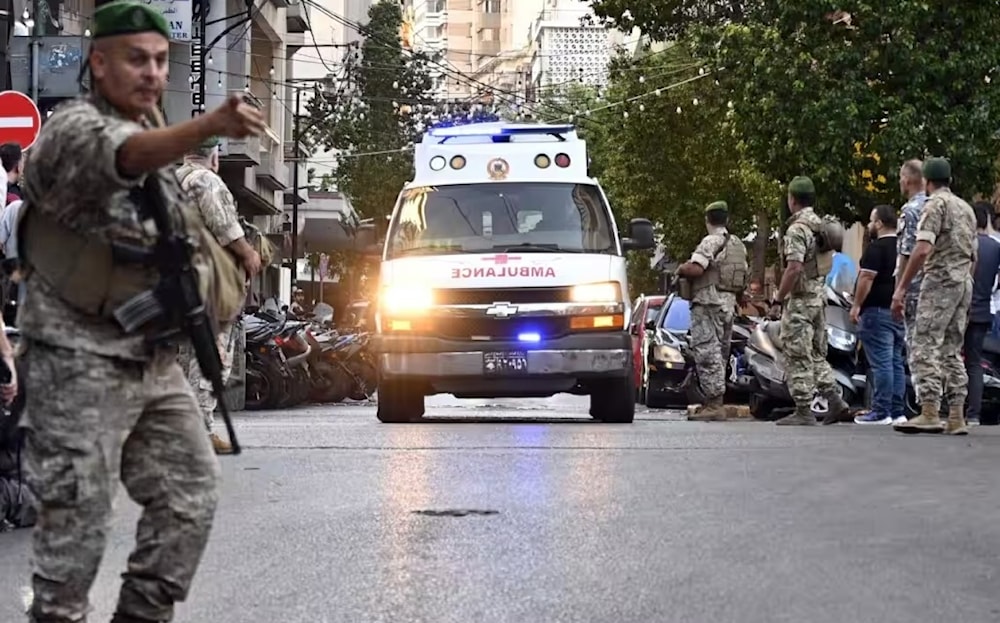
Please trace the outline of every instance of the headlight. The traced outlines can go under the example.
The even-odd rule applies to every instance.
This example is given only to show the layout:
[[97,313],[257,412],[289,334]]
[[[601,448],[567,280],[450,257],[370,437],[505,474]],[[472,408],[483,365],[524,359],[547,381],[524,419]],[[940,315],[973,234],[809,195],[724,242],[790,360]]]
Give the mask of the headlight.
[[854,351],[856,344],[856,336],[841,329],[831,327],[827,327],[827,332],[829,345],[836,349],[844,351]]
[[389,313],[412,312],[425,310],[433,305],[433,292],[430,288],[415,286],[388,286],[382,292],[380,305],[383,310]]
[[681,352],[677,349],[671,346],[665,345],[659,345],[654,348],[654,360],[656,361],[670,363],[684,363],[684,358]]
[[583,284],[575,286],[571,289],[570,296],[572,302],[581,303],[599,303],[608,302],[615,303],[621,300],[619,283],[615,282],[602,282],[604,283]]

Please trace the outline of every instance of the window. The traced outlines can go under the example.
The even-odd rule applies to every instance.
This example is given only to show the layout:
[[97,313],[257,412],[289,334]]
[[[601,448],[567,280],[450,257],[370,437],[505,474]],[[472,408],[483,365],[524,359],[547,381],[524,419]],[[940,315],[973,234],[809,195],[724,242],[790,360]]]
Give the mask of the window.
[[416,188],[405,191],[401,198],[389,233],[390,241],[389,258],[412,254],[440,254],[501,251],[513,246],[530,245],[542,252],[617,253],[608,209],[596,185],[541,183],[494,183]]
[[680,332],[687,332],[690,327],[690,311],[689,302],[676,296],[673,297],[669,306],[661,316],[661,327],[669,331]]
[[501,0],[486,0],[483,4],[483,9],[485,13],[501,13]]
[[643,321],[643,326],[646,326],[647,323],[655,319],[658,315],[661,309],[663,304],[662,303],[652,303],[648,304]]

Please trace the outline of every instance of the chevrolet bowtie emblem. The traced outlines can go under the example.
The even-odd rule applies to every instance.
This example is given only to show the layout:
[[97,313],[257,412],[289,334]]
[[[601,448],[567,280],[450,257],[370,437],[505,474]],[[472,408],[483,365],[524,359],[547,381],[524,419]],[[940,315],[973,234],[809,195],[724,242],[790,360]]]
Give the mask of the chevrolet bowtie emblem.
[[486,310],[486,315],[501,318],[506,318],[516,314],[518,309],[517,306],[512,306],[508,303],[505,302],[501,303],[496,303],[491,307]]

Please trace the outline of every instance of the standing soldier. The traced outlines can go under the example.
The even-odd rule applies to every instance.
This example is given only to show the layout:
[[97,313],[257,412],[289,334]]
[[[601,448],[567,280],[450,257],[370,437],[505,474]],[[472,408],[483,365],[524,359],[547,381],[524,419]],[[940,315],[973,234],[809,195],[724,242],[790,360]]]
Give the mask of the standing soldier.
[[[232,195],[218,173],[219,161],[218,140],[215,136],[190,152],[176,173],[182,188],[186,191],[197,206],[206,226],[222,247],[229,250],[250,278],[260,271],[261,263],[259,255],[246,239]],[[218,401],[213,392],[211,381],[205,378],[191,348],[183,347],[181,361],[203,412],[210,439],[217,453],[228,454],[232,452],[232,446],[213,432],[214,414]],[[222,363],[223,383],[228,382],[233,362],[236,328],[241,325],[237,322],[221,328],[218,338],[218,346]]]
[[850,409],[837,392],[831,368],[826,359],[827,350],[824,281],[832,265],[832,255],[835,242],[824,238],[824,221],[814,211],[815,189],[811,178],[800,176],[793,179],[788,185],[788,205],[791,215],[786,224],[786,231],[783,243],[783,254],[786,267],[772,304],[783,308],[780,334],[787,371],[788,387],[795,404],[794,413],[777,421],[778,425],[816,425],[816,420],[810,407],[816,389],[828,400],[829,409],[823,424],[831,424],[846,418]]
[[[170,30],[163,16],[145,3],[123,0],[100,5],[93,14],[93,38],[87,59],[94,92],[57,108],[42,129],[25,172],[26,203],[21,215],[19,255],[28,272],[20,328],[24,337],[28,482],[39,499],[39,515],[33,542],[33,600],[28,617],[37,623],[83,622],[90,608],[88,596],[106,545],[119,477],[131,498],[143,508],[132,553],[123,580],[113,623],[148,623],[172,620],[175,602],[185,600],[208,539],[217,502],[220,471],[194,395],[176,358],[177,347],[151,340],[158,334],[146,326],[130,333],[115,318],[122,304],[156,287],[160,274],[149,264],[157,235],[148,211],[152,192],[161,195],[173,219],[184,222],[188,232],[201,233],[197,215],[183,199],[172,164],[211,135],[243,137],[263,131],[260,114],[234,97],[217,110],[171,127],[160,127],[157,106],[166,85]],[[199,244],[195,252],[210,270],[221,270]]]
[[[917,242],[898,284],[892,300],[892,310],[899,318],[903,314],[907,289],[916,275],[923,269],[923,279],[916,311],[916,323],[911,361],[921,407],[920,416],[893,426],[899,432],[942,432],[957,435],[967,434],[964,412],[968,381],[961,354],[971,301],[977,248],[976,217],[970,205],[950,191],[951,167],[946,159],[930,158],[922,165],[928,196],[916,233]],[[942,382],[947,385],[949,412],[947,426],[940,420],[939,410],[943,391]]]
[[725,370],[729,355],[733,318],[736,307],[736,296],[745,290],[749,273],[745,244],[727,231],[728,205],[721,200],[707,206],[705,213],[706,226],[708,233],[701,241],[688,262],[678,268],[677,275],[690,281],[691,320],[690,341],[701,389],[706,399],[703,408],[687,419],[698,421],[709,421],[725,419],[723,400],[725,389]]
[[[898,224],[896,286],[898,286],[917,242],[916,236],[917,228],[927,198],[921,160],[909,160],[903,164],[900,170],[900,190],[908,200],[903,206]],[[908,289],[905,300],[903,317],[905,328],[905,342],[908,361],[912,354],[912,338],[915,327],[917,302],[920,290],[921,274],[917,272]]]

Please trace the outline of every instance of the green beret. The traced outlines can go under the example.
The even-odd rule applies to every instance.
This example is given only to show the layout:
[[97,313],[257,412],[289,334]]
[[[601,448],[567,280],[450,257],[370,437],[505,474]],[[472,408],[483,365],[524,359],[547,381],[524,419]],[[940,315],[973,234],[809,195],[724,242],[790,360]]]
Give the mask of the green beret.
[[200,147],[204,150],[210,150],[221,145],[221,140],[216,136],[212,136],[207,139],[201,143]]
[[815,194],[815,188],[811,179],[805,176],[797,176],[788,184],[788,192],[792,194]]
[[935,157],[929,159],[924,163],[922,172],[925,179],[930,180],[949,180],[951,177],[951,167],[949,162],[945,158]]
[[169,40],[171,35],[168,23],[162,14],[148,5],[132,0],[119,0],[102,5],[94,11],[93,39],[109,36],[135,34],[147,32],[158,32]]
[[719,211],[728,212],[728,204],[724,201],[715,201],[707,206],[705,209],[706,213],[714,211]]

